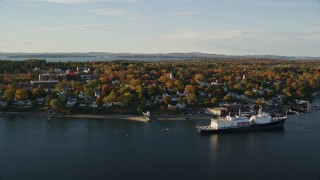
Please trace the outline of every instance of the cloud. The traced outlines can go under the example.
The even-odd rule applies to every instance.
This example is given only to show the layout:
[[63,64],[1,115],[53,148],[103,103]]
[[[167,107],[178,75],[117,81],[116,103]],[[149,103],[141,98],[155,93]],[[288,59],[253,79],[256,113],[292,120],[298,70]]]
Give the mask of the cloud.
[[316,48],[320,46],[320,31],[300,32],[275,32],[243,31],[239,30],[229,31],[209,31],[205,32],[201,31],[184,30],[162,36],[168,47],[172,46],[172,48],[178,47],[183,51],[195,51],[216,53],[235,54],[268,54],[291,55],[303,55],[301,54],[318,56],[318,51]]
[[32,42],[28,41],[18,41],[17,44],[30,44]]
[[239,37],[228,42],[221,42],[225,44],[224,47],[228,48],[233,46],[235,50],[237,49],[247,52],[244,54],[264,54],[301,55],[301,52],[305,52],[303,54],[313,55],[318,54],[316,47],[320,47],[320,31],[315,31],[313,32],[245,32]]
[[107,31],[112,29],[112,28],[107,26],[103,24],[81,24],[83,25],[79,25],[64,27],[34,27],[29,29],[30,31],[43,33],[44,32],[64,31],[82,30],[86,30],[103,31]]
[[[297,0],[223,0],[230,3],[237,3],[254,5],[262,7],[272,7],[289,8],[311,8],[318,7],[319,4],[315,1]],[[318,0],[316,1],[320,2],[320,0]]]
[[192,17],[197,16],[200,14],[198,12],[190,11],[186,11],[184,12],[180,12],[174,13],[174,15],[182,17]]
[[69,29],[80,30],[100,30],[104,31],[112,29],[111,27],[108,27],[103,24],[82,24],[84,25],[80,25],[67,28]]
[[107,9],[99,9],[93,10],[91,11],[98,15],[108,16],[121,17],[126,18],[124,19],[137,20],[144,20],[149,19],[141,14],[139,11],[127,10],[115,9],[109,8],[105,8]]
[[93,10],[93,12],[100,15],[111,16],[130,17],[135,16],[136,16],[140,13],[137,11],[120,10],[114,9],[108,8],[110,9],[101,9]]
[[244,32],[241,37],[241,39],[253,40],[256,41],[274,43],[278,42],[289,43],[295,43],[310,42],[314,41],[320,43],[320,31],[314,31],[310,32]]
[[319,4],[316,3],[309,2],[303,1],[293,1],[287,2],[289,1],[271,2],[273,1],[269,2],[265,1],[263,2],[259,2],[258,4],[259,6],[276,7],[293,8],[303,8],[316,7],[314,6]]
[[6,46],[15,45],[22,45],[29,44],[32,42],[28,41],[21,41],[9,40],[11,41],[7,40],[2,40],[0,43],[0,45]]
[[188,30],[185,30],[174,33],[168,34],[164,36],[164,39],[171,41],[184,43],[191,42],[208,42],[224,40],[233,38],[238,37],[242,34],[242,31],[237,31],[239,30],[233,31],[222,31],[208,32],[204,32]]
[[246,31],[237,30],[229,31],[217,31],[205,32],[189,30],[184,30],[162,36],[164,39],[172,42],[181,43],[206,43],[225,42],[229,41],[230,42],[242,41],[243,42],[252,42],[261,43],[265,42],[270,43],[290,43],[313,42],[320,42],[320,31],[302,32],[268,32]]
[[83,4],[88,3],[105,2],[121,2],[136,3],[140,3],[140,1],[138,0],[45,0],[48,2],[62,4],[70,4],[68,5],[75,4]]

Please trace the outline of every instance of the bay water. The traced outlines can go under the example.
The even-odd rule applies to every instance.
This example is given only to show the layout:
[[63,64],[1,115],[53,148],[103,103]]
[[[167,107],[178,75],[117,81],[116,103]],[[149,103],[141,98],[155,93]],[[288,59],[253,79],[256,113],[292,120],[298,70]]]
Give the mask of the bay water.
[[0,180],[33,179],[131,179],[239,179],[320,179],[320,111],[314,111],[298,116],[290,116],[286,122],[283,130],[265,131],[212,135],[201,135],[195,130],[195,126],[209,124],[209,121],[157,121],[148,123],[120,120],[84,119],[53,119],[49,121],[44,116],[16,115],[9,116],[0,114]]

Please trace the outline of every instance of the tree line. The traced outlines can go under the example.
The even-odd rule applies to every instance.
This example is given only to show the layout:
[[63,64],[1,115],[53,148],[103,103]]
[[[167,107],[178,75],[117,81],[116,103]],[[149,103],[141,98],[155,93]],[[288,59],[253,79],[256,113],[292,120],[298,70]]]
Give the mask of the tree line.
[[[297,61],[275,60],[256,59],[234,60],[220,60],[202,59],[171,61],[154,61],[150,62],[140,61],[115,61],[93,62],[47,62],[43,60],[34,59],[25,61],[2,61],[0,66],[1,82],[1,98],[11,103],[16,99],[35,99],[41,97],[48,99],[47,104],[53,99],[63,106],[67,102],[69,97],[78,97],[82,92],[86,98],[86,103],[96,102],[100,107],[105,103],[119,102],[125,106],[134,106],[138,111],[150,108],[165,109],[172,107],[171,105],[184,103],[190,107],[198,106],[200,107],[213,106],[222,101],[231,102],[241,101],[238,96],[255,100],[268,99],[281,96],[284,99],[306,99],[310,98],[320,90],[320,63],[317,61]],[[19,83],[34,80],[42,73],[54,73],[53,69],[58,68],[75,71],[78,67],[85,67],[95,74],[97,78],[88,82],[84,81],[79,75],[74,78],[63,80],[53,89],[49,91],[45,91],[41,87],[29,88],[21,86]],[[62,96],[58,97],[54,94],[58,92],[65,92]],[[36,67],[41,70],[35,71]]]

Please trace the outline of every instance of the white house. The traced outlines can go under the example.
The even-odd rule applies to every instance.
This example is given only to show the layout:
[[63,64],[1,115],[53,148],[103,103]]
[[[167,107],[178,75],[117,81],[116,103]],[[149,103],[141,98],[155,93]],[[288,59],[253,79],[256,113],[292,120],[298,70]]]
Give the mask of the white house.
[[177,103],[176,106],[178,109],[185,109],[186,107],[186,103],[185,105],[182,101],[182,103]]

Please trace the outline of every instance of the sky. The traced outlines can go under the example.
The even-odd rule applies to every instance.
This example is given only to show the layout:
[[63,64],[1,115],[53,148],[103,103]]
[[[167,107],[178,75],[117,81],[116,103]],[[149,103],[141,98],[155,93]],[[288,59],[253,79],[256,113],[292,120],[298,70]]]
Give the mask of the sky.
[[0,52],[103,52],[126,53],[162,53],[185,52],[197,52],[232,55],[275,55],[298,56],[320,56],[320,0],[0,0]]

